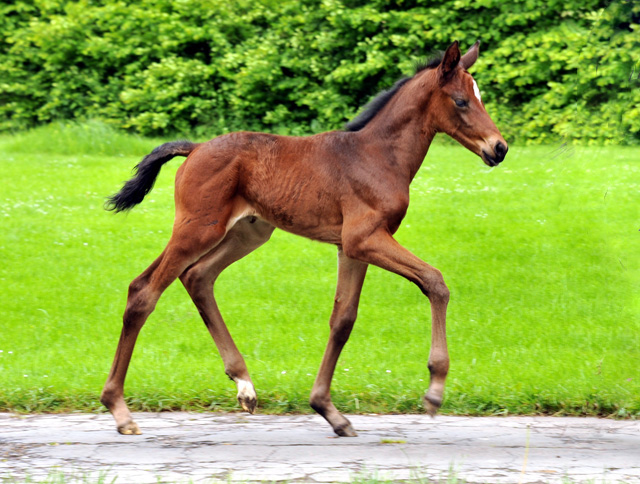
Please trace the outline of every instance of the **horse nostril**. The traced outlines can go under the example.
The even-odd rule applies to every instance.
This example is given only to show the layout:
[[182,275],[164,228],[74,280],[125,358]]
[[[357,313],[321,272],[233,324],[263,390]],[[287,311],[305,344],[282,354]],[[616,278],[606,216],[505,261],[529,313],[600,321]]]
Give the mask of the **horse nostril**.
[[502,142],[498,142],[495,147],[494,150],[495,154],[499,161],[503,160],[508,150],[507,146],[505,146]]

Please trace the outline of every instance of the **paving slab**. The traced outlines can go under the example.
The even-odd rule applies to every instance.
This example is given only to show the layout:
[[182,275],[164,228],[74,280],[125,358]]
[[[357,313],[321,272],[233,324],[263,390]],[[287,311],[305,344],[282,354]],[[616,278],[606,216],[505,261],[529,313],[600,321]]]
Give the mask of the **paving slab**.
[[384,480],[419,480],[423,482],[444,482],[450,475],[466,483],[640,483],[640,421],[619,421],[591,418],[519,417],[459,417],[439,416],[433,419],[425,415],[363,415],[349,416],[359,435],[354,438],[337,438],[325,421],[317,415],[289,416],[176,412],[172,413],[142,413],[134,415],[144,435],[124,436],[117,434],[112,417],[106,414],[30,415],[0,414],[0,481],[21,482],[28,479],[32,482],[64,476],[64,483],[83,482],[147,483],[282,482],[334,483],[373,478]]

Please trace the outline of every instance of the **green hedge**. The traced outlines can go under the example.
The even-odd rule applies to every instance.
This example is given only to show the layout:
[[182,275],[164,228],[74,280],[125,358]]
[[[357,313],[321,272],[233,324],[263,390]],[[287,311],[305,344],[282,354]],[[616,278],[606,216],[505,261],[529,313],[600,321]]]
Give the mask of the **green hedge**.
[[227,131],[244,129],[303,134],[341,127],[376,92],[391,85],[396,78],[412,71],[413,63],[458,39],[465,48],[481,38],[481,57],[473,70],[490,113],[509,141],[548,142],[561,139],[582,142],[640,144],[640,2],[589,0],[518,0],[510,2],[499,0],[366,0],[261,0],[144,0],[133,2],[122,0],[19,0],[0,6],[0,131],[20,130],[55,120],[99,118],[142,134],[211,136]]

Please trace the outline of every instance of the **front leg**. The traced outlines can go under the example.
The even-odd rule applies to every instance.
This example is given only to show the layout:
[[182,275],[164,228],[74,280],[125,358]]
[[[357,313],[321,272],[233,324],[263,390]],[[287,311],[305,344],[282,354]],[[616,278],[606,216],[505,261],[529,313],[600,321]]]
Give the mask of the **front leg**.
[[316,379],[311,393],[310,406],[328,421],[337,435],[342,436],[357,436],[350,423],[336,408],[331,400],[330,391],[331,382],[340,353],[348,339],[356,319],[359,300],[367,268],[367,264],[350,259],[340,249],[338,253],[339,262],[337,287],[333,310],[330,320],[330,338]]
[[357,236],[355,232],[345,239],[344,248],[346,254],[351,258],[377,266],[400,275],[415,283],[430,300],[432,317],[432,341],[428,364],[430,375],[430,384],[423,402],[428,413],[433,417],[442,404],[445,382],[449,367],[449,358],[446,337],[446,312],[449,299],[449,292],[442,275],[438,270],[421,260],[399,244],[386,229],[381,228],[366,237]]

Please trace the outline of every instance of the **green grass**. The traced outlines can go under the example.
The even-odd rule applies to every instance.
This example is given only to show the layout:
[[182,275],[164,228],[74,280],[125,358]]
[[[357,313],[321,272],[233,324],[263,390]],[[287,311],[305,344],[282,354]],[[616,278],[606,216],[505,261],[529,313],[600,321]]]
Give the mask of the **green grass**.
[[[640,150],[636,148],[573,148],[512,146],[504,165],[491,170],[460,146],[434,145],[412,186],[410,210],[397,235],[399,242],[442,271],[452,292],[447,329],[452,361],[443,412],[450,414],[533,414],[639,416],[640,412],[640,221],[637,214],[640,183]],[[141,157],[160,142],[115,133],[97,122],[81,126],[56,125],[0,139],[0,221],[0,411],[94,411],[117,344],[128,284],[161,252],[171,232],[173,177],[181,161],[166,164],[150,196],[126,216],[103,211],[105,197],[117,191]],[[228,269],[217,282],[216,293],[220,308],[251,372],[263,412],[308,412],[307,399],[326,343],[336,275],[336,249],[277,231],[270,243]],[[428,385],[429,303],[412,283],[373,267],[364,286],[358,322],[338,364],[333,389],[334,401],[345,412],[421,412],[421,396]],[[135,410],[190,409],[237,410],[234,385],[227,379],[215,347],[184,289],[177,282],[164,294],[139,338],[125,388],[128,401]]]

